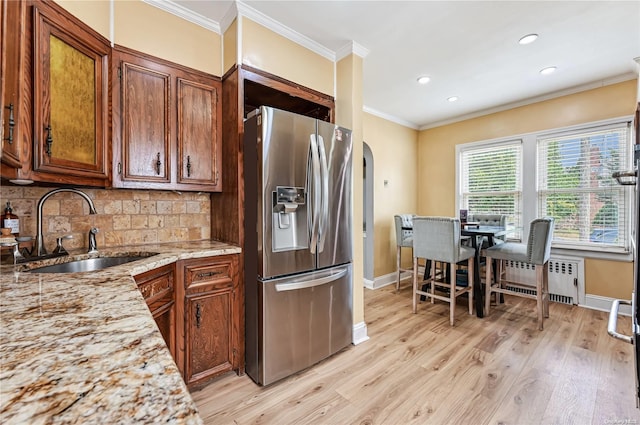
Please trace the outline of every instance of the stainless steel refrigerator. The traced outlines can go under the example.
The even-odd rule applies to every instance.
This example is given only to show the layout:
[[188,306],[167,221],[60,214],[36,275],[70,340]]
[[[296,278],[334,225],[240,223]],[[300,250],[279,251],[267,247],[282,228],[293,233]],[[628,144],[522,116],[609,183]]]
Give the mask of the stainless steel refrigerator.
[[305,116],[263,106],[254,112],[244,123],[245,217],[245,262],[246,372],[258,384],[267,385],[306,368],[341,350],[352,342],[352,269],[351,202],[352,143],[350,130]]
[[[635,382],[633,390],[635,394],[636,403],[636,407],[640,409],[640,286],[640,182],[638,181],[640,166],[640,144],[634,144],[634,170],[614,172],[613,176],[621,185],[634,185],[634,194],[633,209],[631,212],[631,218],[633,222],[633,226],[632,249],[634,257],[634,269],[633,276],[634,284],[630,300],[614,300],[611,307],[608,323],[608,332],[611,337],[624,341],[634,346],[634,370]],[[617,321],[620,305],[627,305],[631,306],[631,329],[626,329],[621,332],[617,331]]]

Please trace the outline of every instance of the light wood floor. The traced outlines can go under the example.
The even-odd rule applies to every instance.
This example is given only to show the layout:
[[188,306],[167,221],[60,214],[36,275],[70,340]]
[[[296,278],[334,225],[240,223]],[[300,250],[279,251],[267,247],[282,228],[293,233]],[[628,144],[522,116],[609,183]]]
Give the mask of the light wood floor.
[[[482,320],[468,314],[465,309],[466,301],[460,300],[456,314],[456,327],[449,326],[448,304],[422,302],[416,315],[411,313],[410,283],[405,282],[399,294],[391,286],[373,291],[365,289],[365,318],[370,339],[356,346],[352,346],[307,370],[267,387],[259,387],[247,376],[227,374],[193,395],[205,424],[392,424],[577,424],[640,424],[640,411],[635,408],[632,346],[607,336],[607,313],[551,302],[550,316],[541,332],[537,330],[534,300],[506,296],[506,303],[495,308]],[[618,327],[626,333],[631,329],[630,318],[624,317]]]

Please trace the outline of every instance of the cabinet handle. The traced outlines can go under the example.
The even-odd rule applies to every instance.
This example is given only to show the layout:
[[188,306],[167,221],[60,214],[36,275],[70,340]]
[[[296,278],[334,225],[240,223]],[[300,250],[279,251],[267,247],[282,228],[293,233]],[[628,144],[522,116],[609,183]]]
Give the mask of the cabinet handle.
[[201,308],[199,303],[197,303],[196,306],[196,315],[195,313],[196,319],[196,324],[197,328],[200,328],[201,322]]
[[212,272],[207,272],[199,273],[196,275],[200,278],[209,277],[221,274],[223,272],[217,271],[210,271]]
[[186,164],[187,172],[187,177],[190,177],[191,173],[191,167],[190,156],[187,156],[187,166]]
[[4,138],[9,144],[13,144],[13,135],[15,123],[14,114],[14,105],[10,102],[9,106],[5,106],[6,109],[9,109],[8,128],[8,137]]
[[44,128],[47,132],[46,143],[45,151],[48,156],[51,157],[52,153],[51,152],[51,147],[53,142],[52,133],[52,129],[50,125],[48,125]]
[[122,172],[122,163],[120,162],[118,162],[117,171],[118,169],[118,174],[120,174],[121,176]]
[[157,175],[160,175],[161,160],[160,159],[160,152],[157,153],[156,167],[156,171]]

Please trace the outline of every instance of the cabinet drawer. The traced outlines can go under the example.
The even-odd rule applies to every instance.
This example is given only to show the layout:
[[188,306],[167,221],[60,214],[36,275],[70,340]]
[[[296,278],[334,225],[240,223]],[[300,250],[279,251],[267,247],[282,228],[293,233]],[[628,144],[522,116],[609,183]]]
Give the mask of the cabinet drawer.
[[166,266],[135,276],[134,278],[143,297],[149,306],[156,305],[160,305],[166,302],[172,301],[174,296],[174,275],[172,267]]
[[201,265],[190,265],[185,267],[185,284],[187,289],[199,286],[209,286],[213,285],[215,289],[223,288],[233,286],[231,267],[231,263],[227,261],[223,262],[217,262],[213,264]]

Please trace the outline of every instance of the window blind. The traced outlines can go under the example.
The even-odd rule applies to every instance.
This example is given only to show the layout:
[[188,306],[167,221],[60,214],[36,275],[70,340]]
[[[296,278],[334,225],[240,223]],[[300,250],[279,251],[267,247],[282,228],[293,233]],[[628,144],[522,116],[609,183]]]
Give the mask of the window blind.
[[469,215],[480,214],[502,214],[507,216],[507,227],[513,230],[508,236],[509,239],[522,239],[522,142],[518,140],[489,146],[471,147],[461,151],[461,186],[460,190],[461,208],[468,210]]
[[622,250],[627,251],[629,243],[629,190],[618,184],[611,176],[614,171],[630,169],[630,158],[629,123],[622,123],[613,125],[542,137],[538,139],[538,216],[551,216],[555,217],[554,246],[578,249],[588,247],[616,251]]

